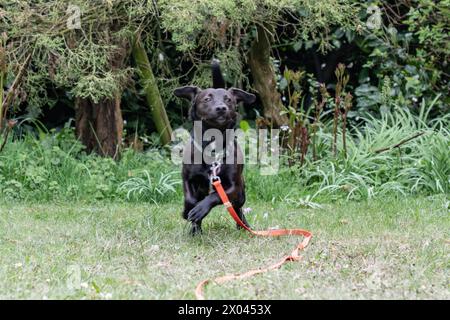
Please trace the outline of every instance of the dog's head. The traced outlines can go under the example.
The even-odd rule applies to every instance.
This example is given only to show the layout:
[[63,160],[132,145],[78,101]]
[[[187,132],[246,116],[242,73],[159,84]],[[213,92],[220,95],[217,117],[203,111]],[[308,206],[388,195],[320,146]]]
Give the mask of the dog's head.
[[247,104],[253,103],[256,99],[255,95],[236,88],[224,89],[217,89],[209,88],[203,90],[195,86],[187,86],[175,89],[174,94],[178,97],[187,99],[191,101],[192,105],[190,112],[190,118],[194,121],[202,121],[212,128],[223,129],[229,128],[235,125],[237,117],[236,107],[239,102],[243,102]]

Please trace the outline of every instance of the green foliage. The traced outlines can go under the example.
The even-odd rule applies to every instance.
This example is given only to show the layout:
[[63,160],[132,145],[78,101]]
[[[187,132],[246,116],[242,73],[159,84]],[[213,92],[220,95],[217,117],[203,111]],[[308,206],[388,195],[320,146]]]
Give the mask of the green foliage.
[[165,174],[161,173],[159,180],[154,181],[147,170],[143,171],[145,178],[135,177],[136,178],[131,178],[119,185],[119,191],[125,191],[127,194],[127,198],[128,200],[132,199],[152,201],[156,204],[163,199],[169,193],[176,193],[175,185],[180,184],[181,180],[173,177],[174,172]]
[[[448,120],[435,127],[426,125],[406,111],[396,108],[394,112],[379,120],[372,119],[371,123],[365,126],[358,134],[359,138],[349,140],[349,158],[336,164],[330,175],[323,176],[324,180],[320,188],[329,187],[344,190],[349,198],[369,198],[376,195],[381,196],[392,193],[402,195],[416,192],[429,194],[449,192],[450,160],[448,153],[442,148],[446,143],[448,152],[449,141]],[[373,154],[377,148],[393,145],[404,139],[420,131],[425,132],[425,136],[412,141],[397,149],[377,154]],[[427,170],[433,169],[429,173],[424,169],[428,166]],[[443,157],[442,152],[447,153]]]
[[[371,118],[362,126],[352,128],[352,134],[347,136],[347,157],[341,152],[337,158],[332,157],[331,145],[333,138],[332,125],[330,121],[320,128],[317,134],[318,158],[315,162],[310,153],[303,166],[282,167],[277,176],[260,176],[256,168],[247,168],[246,179],[250,194],[266,201],[289,200],[298,201],[307,197],[311,201],[318,199],[325,202],[334,199],[343,199],[363,200],[390,195],[403,196],[409,194],[450,194],[450,158],[448,150],[450,149],[450,117],[447,116],[437,121],[429,121],[429,113],[434,107],[436,100],[427,105],[423,101],[419,117],[415,115],[407,108],[395,107],[381,118]],[[424,131],[424,135],[391,150],[379,153],[375,151],[395,144],[418,133]],[[342,150],[342,144],[338,143],[338,150]]]
[[[22,140],[8,143],[0,156],[0,197],[8,199],[20,199],[37,201],[56,200],[86,201],[107,200],[126,200],[127,191],[126,187],[134,177],[138,176],[145,170],[149,175],[149,179],[159,179],[161,174],[172,172],[178,169],[157,150],[150,150],[145,153],[137,153],[131,150],[125,150],[119,163],[107,158],[103,158],[93,155],[86,155],[83,151],[84,147],[74,138],[73,130],[69,128],[56,132],[42,133],[39,138],[29,135],[25,136]],[[142,193],[143,197],[139,200],[148,201],[171,201],[176,196],[180,196],[180,190],[173,184],[178,179],[172,178],[168,180],[158,180],[175,194],[167,194],[163,197],[154,198],[152,193]],[[120,187],[122,182],[129,182],[124,184]]]
[[395,11],[388,9],[395,6],[386,2],[379,3],[384,10],[384,23],[381,28],[372,30],[363,36],[355,38],[355,42],[364,53],[362,60],[363,67],[359,74],[359,84],[355,91],[358,109],[351,113],[352,116],[359,115],[376,114],[386,111],[392,104],[386,103],[387,99],[397,104],[410,106],[417,111],[420,107],[421,99],[432,99],[438,94],[443,93],[442,99],[435,106],[434,115],[448,111],[450,86],[448,62],[450,58],[450,47],[448,39],[448,30],[450,6],[450,1],[446,0],[438,1],[416,0],[406,4],[399,1],[394,1],[395,5],[405,12],[402,16],[395,15]]
[[[355,94],[355,107],[348,114],[349,118],[356,119],[385,112],[394,104],[409,106],[417,111],[422,98],[429,100],[441,93],[443,98],[436,103],[432,116],[448,111],[449,99],[448,62],[449,58],[448,25],[449,0],[417,0],[407,3],[403,1],[371,1],[366,3],[350,0],[254,0],[148,1],[139,0],[127,1],[71,1],[70,5],[79,6],[81,11],[81,30],[69,30],[66,25],[71,13],[67,11],[68,3],[60,0],[15,1],[0,7],[0,30],[4,31],[2,41],[8,72],[3,82],[6,88],[10,85],[25,56],[32,51],[33,57],[18,95],[18,104],[26,105],[29,117],[36,118],[44,107],[52,107],[64,99],[72,100],[76,97],[89,98],[95,101],[111,97],[126,88],[135,95],[132,64],[128,58],[129,38],[139,36],[146,45],[161,95],[166,103],[174,101],[172,89],[182,84],[191,83],[204,87],[210,85],[209,61],[212,55],[221,59],[226,80],[235,86],[252,87],[251,78],[247,66],[248,48],[256,35],[255,26],[262,26],[273,35],[273,56],[284,66],[298,70],[312,67],[296,61],[293,68],[290,55],[303,54],[307,57],[312,52],[338,52],[348,45],[352,48],[351,52],[337,61],[347,60],[356,66],[357,74],[351,74],[350,88]],[[382,28],[369,30],[364,26],[370,15],[366,10],[368,5],[379,5],[382,15]],[[183,122],[185,113],[169,104],[168,110],[171,120],[179,125]],[[52,87],[59,88],[65,97],[53,96]],[[126,109],[128,102],[122,101]]]
[[[448,151],[450,147],[450,117],[429,121],[429,114],[437,100],[428,104],[422,103],[419,115],[414,115],[409,109],[397,106],[380,118],[370,118],[362,125],[352,127],[347,138],[347,156],[344,157],[342,144],[338,138],[338,157],[332,157],[333,123],[324,119],[316,134],[317,160],[313,159],[310,151],[306,156],[304,164],[300,167],[297,161],[291,161],[294,165],[290,167],[286,165],[290,157],[299,157],[298,154],[283,156],[280,171],[275,175],[263,176],[258,166],[246,165],[245,173],[248,201],[292,201],[303,205],[340,199],[360,200],[391,195],[426,194],[450,194],[450,159]],[[179,172],[179,167],[174,165],[162,152],[152,149],[141,154],[127,149],[119,162],[86,154],[69,127],[57,132],[41,133],[39,138],[29,135],[22,140],[8,143],[0,156],[0,198],[42,201],[54,200],[87,201],[102,200],[165,202],[180,202],[182,197],[179,180],[173,172]],[[381,153],[376,150],[392,146],[420,132],[425,134],[396,148]]]
[[[244,85],[246,87],[250,86],[248,79],[248,75],[244,73],[243,53],[236,47],[230,47],[229,49],[216,51],[216,57],[221,61],[221,68],[223,76],[226,81],[234,86]],[[199,64],[192,79],[191,83],[202,88],[206,88],[211,86],[211,68],[210,61],[206,61],[208,62]]]
[[[418,41],[421,46],[420,50],[417,54],[424,55],[423,48],[428,52],[430,66],[436,67],[438,65],[442,62],[448,62],[450,55],[450,44],[448,40],[449,33],[448,26],[450,19],[450,0],[437,0],[439,1],[425,0],[420,1],[415,0],[407,15],[405,23],[408,27],[408,31],[413,33],[418,39]],[[422,58],[426,58],[426,56],[422,56]]]
[[[282,167],[277,176],[260,176],[258,168],[246,167],[250,199],[276,200],[289,198],[296,203],[310,203],[318,199],[364,199],[388,194],[449,193],[448,118],[449,95],[448,68],[449,53],[448,32],[449,1],[414,0],[410,3],[394,1],[402,14],[390,14],[391,2],[377,1],[365,3],[347,0],[321,1],[308,0],[178,1],[73,1],[82,11],[81,30],[67,30],[67,2],[35,0],[31,1],[12,1],[0,6],[0,29],[6,33],[1,35],[0,58],[2,89],[10,86],[25,56],[32,52],[32,59],[17,95],[19,102],[27,104],[27,117],[36,118],[44,107],[79,97],[97,100],[114,96],[125,87],[123,114],[130,117],[129,130],[148,139],[150,118],[136,116],[142,109],[132,78],[134,72],[126,58],[130,38],[140,36],[146,45],[163,99],[171,102],[173,87],[189,82],[206,88],[210,83],[209,59],[213,54],[222,61],[224,76],[229,83],[251,87],[246,60],[249,46],[255,37],[255,26],[262,26],[273,34],[273,67],[279,71],[278,88],[287,99],[286,110],[295,142],[305,126],[313,139],[314,155],[301,148],[303,167]],[[41,128],[36,130],[38,137],[26,135],[7,145],[0,155],[0,195],[9,199],[45,200],[50,199],[90,200],[99,199],[141,200],[163,202],[181,197],[180,189],[168,175],[177,169],[158,151],[152,149],[142,154],[126,150],[119,162],[86,155],[70,128],[48,132]],[[340,138],[337,147],[340,153],[334,158],[330,154],[334,136],[343,134],[341,127],[330,123],[330,114],[344,105],[324,94],[318,103],[316,80],[302,64],[281,74],[279,66],[291,64],[289,55],[340,50],[348,44],[353,51],[346,59],[358,68],[357,74],[347,65],[351,81],[345,80],[345,92],[354,92],[356,103],[348,113],[352,125],[347,136],[347,157]],[[371,4],[379,4],[383,13],[383,23],[380,29],[366,30],[363,22],[369,18],[365,8]],[[343,89],[344,77],[321,86],[321,91],[335,91],[335,97],[345,100]],[[375,149],[394,144],[421,131],[426,132],[423,136],[390,151],[375,153]],[[168,107],[172,120],[183,123],[183,110]],[[302,103],[306,92],[312,92],[315,110]],[[285,160],[291,164],[298,154],[296,150]],[[53,86],[65,93],[54,94]],[[287,192],[286,181],[293,182]],[[241,124],[248,130],[248,121]]]
[[173,34],[173,40],[181,52],[201,47],[205,49],[218,45],[224,49],[237,40],[235,36],[245,32],[252,32],[252,26],[259,24],[276,26],[280,21],[295,26],[295,36],[305,41],[312,39],[320,39],[322,48],[329,47],[327,39],[332,25],[339,25],[344,28],[349,27],[356,27],[359,20],[355,19],[357,7],[349,1],[343,0],[324,1],[306,0],[284,0],[280,1],[268,0],[246,0],[242,1],[230,0],[208,0],[198,1],[180,0],[176,1],[160,0],[159,4],[161,12],[162,26]]
[[[90,1],[76,0],[69,3],[60,0],[44,1],[37,0],[33,1],[9,1],[7,6],[0,6],[0,30],[4,31],[7,37],[8,48],[7,55],[10,76],[14,74],[24,56],[32,52],[33,56],[23,88],[27,95],[22,95],[22,101],[27,101],[30,115],[36,116],[44,106],[50,102],[47,96],[47,86],[54,85],[65,90],[74,97],[89,98],[96,102],[104,98],[111,98],[128,84],[132,69],[122,63],[126,56],[126,50],[130,37],[134,35],[139,26],[146,27],[153,16],[154,7],[141,0],[125,1]],[[76,15],[69,8],[74,5],[80,9],[80,29],[69,29],[68,24]]]

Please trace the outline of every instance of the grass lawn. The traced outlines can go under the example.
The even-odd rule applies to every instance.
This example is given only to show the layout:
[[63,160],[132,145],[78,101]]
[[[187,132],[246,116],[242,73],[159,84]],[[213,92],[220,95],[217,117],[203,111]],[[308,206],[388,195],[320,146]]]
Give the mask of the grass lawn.
[[[195,285],[203,279],[255,268],[273,263],[289,252],[298,241],[296,237],[272,238],[250,237],[245,231],[237,231],[231,219],[223,208],[216,208],[204,222],[204,234],[193,239],[188,234],[188,226],[180,217],[181,206],[177,204],[163,206],[109,203],[90,204],[74,203],[48,204],[4,203],[0,205],[0,299],[193,299]],[[328,204],[321,209],[302,209],[283,204],[252,203],[252,211],[246,216],[255,229],[273,227],[304,228],[314,232],[313,240],[304,253],[302,261],[289,263],[280,269],[242,281],[229,282],[223,285],[210,284],[205,291],[206,297],[212,299],[346,299],[350,298],[363,299],[379,298],[384,299],[449,299],[449,265],[450,225],[448,200],[443,196],[431,198],[416,198]]]

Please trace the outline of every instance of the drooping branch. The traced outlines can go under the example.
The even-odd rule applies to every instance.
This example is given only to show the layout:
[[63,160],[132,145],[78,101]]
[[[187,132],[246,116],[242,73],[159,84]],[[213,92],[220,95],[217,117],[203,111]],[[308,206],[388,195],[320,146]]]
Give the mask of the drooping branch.
[[24,62],[20,68],[18,73],[13,83],[8,91],[6,95],[6,97],[2,104],[0,106],[0,132],[2,129],[3,120],[6,118],[7,111],[9,106],[12,102],[13,98],[22,78],[25,73],[26,68],[32,56],[31,52],[27,57]]
[[4,139],[0,147],[0,153],[2,152],[7,142],[9,135],[13,128],[17,123],[17,120],[12,120],[8,121],[8,124],[5,131],[4,138]]

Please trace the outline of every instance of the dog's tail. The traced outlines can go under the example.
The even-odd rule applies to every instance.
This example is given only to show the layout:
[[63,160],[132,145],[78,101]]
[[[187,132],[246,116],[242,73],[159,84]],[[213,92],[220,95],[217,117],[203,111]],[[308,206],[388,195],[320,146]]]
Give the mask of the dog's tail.
[[212,75],[213,84],[213,88],[225,88],[225,81],[222,74],[220,67],[220,62],[219,60],[214,58],[211,63]]

